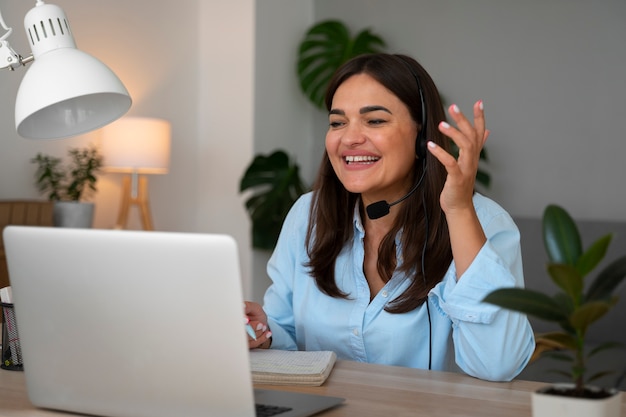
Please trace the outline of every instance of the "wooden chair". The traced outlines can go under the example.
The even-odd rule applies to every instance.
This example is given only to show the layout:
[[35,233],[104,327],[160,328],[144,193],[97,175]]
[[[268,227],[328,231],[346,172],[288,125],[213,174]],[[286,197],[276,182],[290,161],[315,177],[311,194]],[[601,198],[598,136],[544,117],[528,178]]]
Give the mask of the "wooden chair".
[[7,225],[22,225],[53,226],[53,202],[49,201],[31,200],[0,200],[0,288],[10,285],[5,254],[4,246],[1,234],[4,229]]

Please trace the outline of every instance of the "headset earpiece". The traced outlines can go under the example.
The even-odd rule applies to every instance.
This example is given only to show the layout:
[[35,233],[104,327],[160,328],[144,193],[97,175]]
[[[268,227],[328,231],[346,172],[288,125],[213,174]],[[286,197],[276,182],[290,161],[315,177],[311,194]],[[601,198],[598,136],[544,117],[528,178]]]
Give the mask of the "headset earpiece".
[[421,85],[419,78],[411,66],[406,60],[401,57],[399,57],[402,62],[404,62],[410,72],[415,79],[418,90],[421,106],[421,123],[420,130],[416,138],[416,148],[415,152],[418,159],[426,158],[427,154],[427,147],[426,124],[427,119],[426,114],[426,109],[423,91]]
[[416,139],[416,155],[418,159],[422,159],[426,158],[427,152],[427,140],[423,134],[421,133],[426,129],[422,128]]

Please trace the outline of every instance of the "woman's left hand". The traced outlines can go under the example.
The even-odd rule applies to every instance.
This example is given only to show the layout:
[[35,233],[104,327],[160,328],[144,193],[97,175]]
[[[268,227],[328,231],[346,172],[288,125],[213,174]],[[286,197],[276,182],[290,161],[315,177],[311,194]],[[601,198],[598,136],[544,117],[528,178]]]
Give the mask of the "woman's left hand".
[[440,199],[441,208],[448,216],[452,211],[473,209],[472,199],[480,154],[490,132],[485,129],[485,122],[483,104],[482,100],[475,103],[473,107],[473,126],[456,105],[449,106],[448,111],[457,128],[443,121],[439,125],[439,130],[454,141],[459,150],[458,160],[443,149],[432,142],[428,142],[428,149],[445,167],[448,174]]

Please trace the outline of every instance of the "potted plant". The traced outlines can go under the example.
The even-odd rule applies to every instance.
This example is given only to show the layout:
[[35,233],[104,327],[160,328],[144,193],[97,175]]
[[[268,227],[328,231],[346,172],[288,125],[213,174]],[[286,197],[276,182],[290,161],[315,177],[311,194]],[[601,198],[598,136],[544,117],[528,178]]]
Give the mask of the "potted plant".
[[257,155],[248,167],[240,182],[240,192],[251,189],[254,193],[244,202],[252,222],[252,246],[257,249],[268,250],[273,249],[276,243],[284,220],[289,210],[298,197],[304,193],[307,189],[302,180],[299,173],[299,166],[290,160],[289,156],[282,150],[278,150],[267,156],[263,155]]
[[584,278],[594,270],[604,258],[613,234],[601,237],[584,251],[578,227],[567,211],[556,205],[549,205],[544,211],[542,223],[544,245],[549,259],[547,272],[559,291],[552,296],[534,290],[521,288],[506,288],[494,290],[483,301],[508,309],[520,312],[545,321],[556,323],[561,329],[536,336],[538,341],[545,341],[559,351],[560,358],[570,363],[569,371],[558,371],[570,379],[571,383],[551,385],[533,393],[532,407],[534,417],[559,415],[578,416],[619,416],[621,407],[621,393],[614,389],[593,387],[590,383],[608,372],[601,372],[588,376],[587,361],[591,356],[619,344],[607,342],[590,350],[586,344],[586,336],[590,326],[606,314],[618,302],[613,293],[626,275],[626,256],[622,256],[607,265],[589,285],[585,286]]
[[54,201],[53,217],[55,226],[64,227],[91,227],[93,219],[94,204],[86,201],[96,190],[95,186],[97,179],[96,174],[102,166],[103,159],[95,146],[84,148],[69,148],[68,153],[70,160],[68,166],[63,166],[61,158],[39,153],[30,161],[38,166],[35,175],[36,185],[39,191],[45,194],[50,201]]

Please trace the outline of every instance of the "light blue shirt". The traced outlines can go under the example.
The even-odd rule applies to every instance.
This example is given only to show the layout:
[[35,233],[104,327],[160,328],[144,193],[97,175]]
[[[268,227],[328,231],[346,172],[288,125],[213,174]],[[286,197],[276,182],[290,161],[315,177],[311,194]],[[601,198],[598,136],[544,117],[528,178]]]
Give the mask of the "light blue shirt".
[[[492,200],[478,194],[474,196],[475,209],[488,240],[465,273],[457,281],[454,261],[441,281],[430,291],[428,301],[430,313],[431,332],[426,303],[409,313],[393,314],[384,311],[385,305],[401,294],[409,284],[409,278],[397,271],[370,303],[370,292],[363,270],[364,251],[363,240],[365,233],[357,206],[354,216],[354,239],[348,243],[336,260],[335,275],[338,288],[348,295],[348,299],[330,297],[319,290],[304,264],[308,261],[305,244],[312,193],[307,193],[296,202],[285,220],[278,243],[268,264],[268,273],[273,282],[265,294],[264,307],[272,334],[272,348],[291,350],[333,350],[340,359],[428,369],[430,353],[432,370],[461,371],[478,378],[496,381],[511,380],[524,368],[534,349],[534,335],[526,316],[480,302],[488,293],[499,287],[523,286],[523,276],[519,232],[509,214]],[[432,348],[428,343],[432,332]]]

